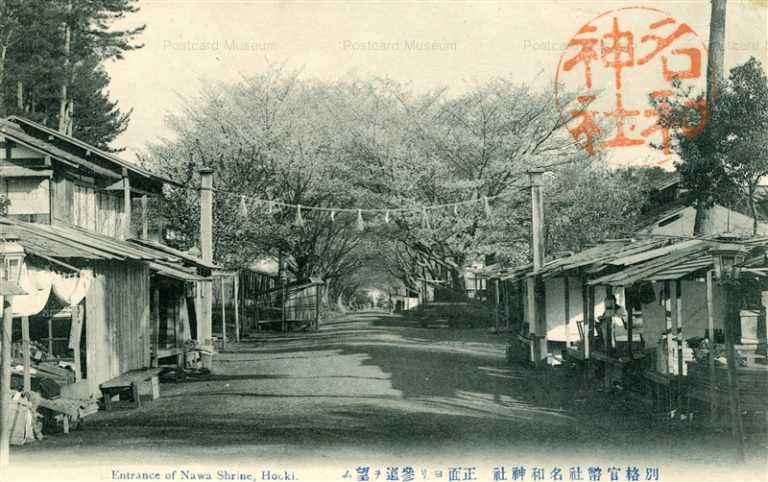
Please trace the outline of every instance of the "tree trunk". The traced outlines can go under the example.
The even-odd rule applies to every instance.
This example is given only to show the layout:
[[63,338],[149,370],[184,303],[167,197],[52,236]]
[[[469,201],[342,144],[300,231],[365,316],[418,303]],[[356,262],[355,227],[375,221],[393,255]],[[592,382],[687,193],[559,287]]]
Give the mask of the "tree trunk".
[[[5,77],[5,68],[7,53],[8,45],[3,45],[0,49],[0,92],[2,94]],[[5,103],[4,96],[0,94],[0,117],[5,117],[7,114]]]
[[[716,100],[719,88],[723,85],[724,79],[725,24],[727,0],[711,0],[711,10],[708,54],[707,77],[707,108],[708,122],[715,121]],[[705,210],[701,202],[696,204],[696,212],[694,224],[694,236],[702,234],[702,230]]]
[[[22,81],[18,81],[17,84],[16,95],[17,105],[17,109],[20,114],[24,112],[24,89]],[[0,91],[2,87],[0,84]]]
[[756,186],[750,186],[749,191],[748,198],[747,202],[748,202],[749,211],[753,221],[752,231],[752,235],[755,236],[758,234],[758,228],[757,211],[754,196],[755,198],[755,194]]
[[70,20],[69,16],[72,11],[72,2],[70,1],[67,6],[67,18],[64,25],[64,72],[62,82],[60,97],[60,106],[58,124],[58,131],[62,133],[67,134],[69,130],[69,109],[70,103],[69,98],[68,87],[70,74],[69,70],[71,46],[71,29],[69,25]]
[[707,107],[710,114],[714,111],[714,102],[718,95],[718,90],[722,86],[724,78],[725,27],[726,23],[726,18],[727,0],[711,0],[711,11],[708,54],[707,77]]
[[693,235],[696,236],[703,234],[703,227],[704,221],[706,214],[707,209],[704,207],[704,203],[701,201],[697,201],[695,207],[696,210],[694,220]]

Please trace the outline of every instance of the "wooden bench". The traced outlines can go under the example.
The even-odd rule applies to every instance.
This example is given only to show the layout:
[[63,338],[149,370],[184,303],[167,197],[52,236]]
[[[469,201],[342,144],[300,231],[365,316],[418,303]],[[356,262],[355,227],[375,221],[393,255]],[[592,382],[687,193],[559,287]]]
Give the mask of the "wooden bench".
[[151,369],[130,371],[112,379],[100,385],[100,389],[103,395],[104,401],[105,411],[110,411],[112,408],[112,397],[126,391],[129,391],[131,400],[136,409],[141,405],[139,388],[140,384],[149,381],[154,383],[161,371],[160,367]]
[[175,348],[158,349],[152,359],[152,366],[158,368],[162,365],[161,361],[162,359],[175,358],[176,374],[176,381],[181,381],[185,379],[185,371],[187,360],[187,350],[184,348],[180,348]]

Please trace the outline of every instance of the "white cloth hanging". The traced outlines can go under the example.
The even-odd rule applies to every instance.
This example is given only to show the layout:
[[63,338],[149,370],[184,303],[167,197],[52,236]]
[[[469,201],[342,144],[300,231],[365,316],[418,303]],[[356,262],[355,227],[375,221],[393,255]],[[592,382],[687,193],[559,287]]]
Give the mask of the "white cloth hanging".
[[52,289],[54,296],[67,306],[71,306],[78,305],[85,297],[91,285],[93,274],[91,270],[80,270],[79,274],[75,276],[70,276],[56,275],[53,280]]
[[19,283],[20,287],[28,294],[24,295],[17,295],[13,297],[11,305],[14,316],[32,316],[37,314],[43,310],[48,301],[56,273],[49,271],[35,268],[23,263],[21,267],[21,271]]
[[11,305],[14,317],[32,316],[41,312],[48,303],[51,293],[66,306],[78,305],[86,296],[90,288],[93,278],[92,270],[81,270],[76,274],[63,275],[55,272],[30,266],[26,263],[22,263],[19,285],[27,294],[13,296]]

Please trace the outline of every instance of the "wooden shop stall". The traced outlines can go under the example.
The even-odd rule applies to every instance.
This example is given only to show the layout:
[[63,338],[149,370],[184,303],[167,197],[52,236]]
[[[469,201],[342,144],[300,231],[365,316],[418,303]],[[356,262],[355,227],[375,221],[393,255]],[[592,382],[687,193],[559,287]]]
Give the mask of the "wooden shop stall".
[[[138,402],[138,386],[155,378],[159,370],[153,368],[161,350],[189,339],[192,330],[177,311],[182,299],[187,300],[187,283],[204,278],[191,273],[176,256],[71,226],[32,224],[0,218],[0,239],[15,240],[24,248],[24,285],[27,295],[14,297],[17,327],[15,331],[21,357],[15,365],[25,381],[24,390],[36,391],[49,401],[64,392],[74,399],[93,400],[103,397],[106,406],[118,392],[130,389],[132,401]],[[159,314],[161,305],[150,301],[154,286],[156,294],[163,289],[178,296],[164,299],[167,316],[152,316],[152,310]],[[180,331],[160,337],[162,329],[169,330],[168,324]],[[41,386],[36,386],[29,378],[41,378]],[[149,394],[156,396],[156,389]]]

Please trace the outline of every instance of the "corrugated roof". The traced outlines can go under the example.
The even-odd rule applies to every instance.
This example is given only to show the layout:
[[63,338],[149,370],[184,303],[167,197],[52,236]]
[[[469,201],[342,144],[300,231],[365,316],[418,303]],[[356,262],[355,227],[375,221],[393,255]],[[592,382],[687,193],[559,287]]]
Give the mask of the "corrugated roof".
[[631,253],[611,260],[607,264],[616,265],[632,265],[649,260],[661,257],[667,254],[691,247],[695,247],[701,245],[705,241],[697,240],[688,240],[677,243],[668,244],[668,245],[640,252]]
[[[683,242],[672,246],[674,249],[661,256],[644,259],[619,271],[592,280],[587,284],[592,285],[630,286],[637,282],[650,280],[661,273],[666,272],[666,277],[673,276],[667,279],[677,279],[674,268],[704,257],[709,257],[708,252],[711,243],[700,241],[694,244]],[[691,264],[680,272],[680,278],[699,270],[698,264]]]
[[671,266],[649,277],[649,280],[654,281],[668,281],[680,279],[694,274],[699,271],[713,268],[713,263],[712,256],[707,253],[702,255],[695,259],[685,261],[673,266]]
[[82,228],[68,225],[49,225],[16,221],[5,218],[0,218],[0,232],[5,236],[17,236],[23,246],[29,246],[30,250],[39,254],[55,258],[76,258],[96,260],[137,260],[174,262],[178,260],[168,255],[159,255],[132,243],[91,232]]
[[151,269],[161,275],[182,281],[202,281],[210,279],[185,270],[178,266],[172,266],[167,264],[156,262],[149,262],[150,269]]
[[668,240],[651,239],[635,240],[628,239],[608,241],[580,252],[572,256],[561,258],[558,262],[545,265],[540,272],[545,278],[555,276],[565,272],[580,268],[588,267],[588,272],[598,272],[603,270],[606,264],[616,258],[633,255],[654,249],[668,242]]
[[190,254],[150,240],[135,238],[128,239],[128,241],[141,247],[155,252],[161,256],[170,256],[177,258],[185,264],[208,269],[217,269],[220,267],[212,263],[208,262],[199,257],[194,256]]
[[91,248],[68,240],[34,227],[30,227],[24,223],[10,222],[6,219],[0,219],[0,237],[18,239],[25,249],[32,253],[55,258],[77,258],[91,260],[110,260],[119,258],[107,252]]
[[593,272],[598,272],[604,269],[606,263],[620,256],[627,256],[657,248],[670,242],[665,239],[649,239],[641,240],[623,239],[621,240],[611,240],[588,248],[575,254],[561,257],[546,262],[542,269],[534,273],[532,264],[505,268],[496,266],[491,270],[486,271],[486,278],[505,280],[538,274],[546,278],[558,276],[572,270],[586,267]]

